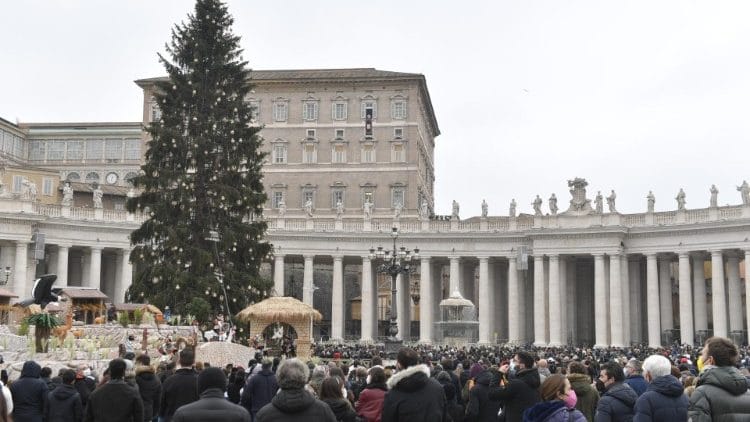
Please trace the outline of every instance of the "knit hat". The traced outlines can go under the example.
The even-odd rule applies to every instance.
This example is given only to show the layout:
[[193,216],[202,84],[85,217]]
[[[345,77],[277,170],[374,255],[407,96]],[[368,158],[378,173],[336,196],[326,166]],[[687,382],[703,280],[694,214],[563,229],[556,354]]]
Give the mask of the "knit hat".
[[217,388],[223,391],[226,389],[227,379],[223,371],[217,367],[209,367],[200,372],[197,382],[199,393],[202,393],[206,390],[212,388]]
[[482,365],[478,363],[476,363],[471,367],[470,372],[470,378],[476,378],[484,369]]

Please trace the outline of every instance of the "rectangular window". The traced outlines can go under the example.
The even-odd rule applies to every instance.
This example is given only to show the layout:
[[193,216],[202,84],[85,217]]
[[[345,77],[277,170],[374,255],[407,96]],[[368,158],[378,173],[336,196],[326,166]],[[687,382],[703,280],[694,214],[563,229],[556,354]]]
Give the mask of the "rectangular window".
[[139,160],[141,157],[140,148],[141,142],[137,139],[128,139],[124,141],[125,155],[125,160]]
[[23,176],[17,175],[13,175],[13,181],[12,192],[15,193],[20,193],[21,191],[22,184],[23,180]]
[[67,141],[67,146],[66,161],[78,161],[83,160],[84,156],[83,151],[83,141]]
[[308,164],[317,162],[316,161],[316,149],[314,144],[305,144],[303,148],[303,163],[308,163]]
[[374,146],[372,145],[363,145],[362,148],[362,154],[361,161],[364,163],[374,163],[375,161],[375,153]]
[[332,151],[332,162],[337,163],[345,163],[346,161],[346,151],[344,145],[334,145]]
[[332,192],[332,208],[336,208],[336,206],[340,201],[343,205],[344,203],[344,190],[342,189],[334,189]]
[[345,103],[334,103],[333,106],[333,120],[346,120],[347,118],[347,104]]
[[161,118],[162,113],[161,112],[160,108],[156,102],[155,101],[151,103],[151,120],[152,122],[159,121]]
[[13,154],[17,157],[24,157],[24,143],[22,138],[14,135],[14,145]]
[[311,140],[315,140],[316,138],[316,130],[314,129],[307,129],[306,132],[306,139]]
[[53,185],[54,179],[45,177],[43,179],[42,194],[46,196],[53,196]]
[[406,101],[393,101],[391,109],[392,119],[399,119],[401,120],[406,118]]
[[303,103],[303,120],[310,121],[317,120],[318,116],[318,103],[314,101],[308,101]]
[[274,103],[274,121],[280,122],[287,121],[287,104],[284,102],[276,102],[278,103]]
[[281,203],[282,203],[284,196],[282,191],[274,191],[273,193],[272,204],[272,208],[277,209],[279,208]]
[[287,162],[287,149],[286,145],[274,145],[273,154],[273,164],[283,164]]
[[344,138],[344,129],[336,129],[335,132],[335,139],[338,140],[343,140]]
[[405,199],[405,193],[403,188],[394,188],[392,192],[392,208],[396,208],[399,205],[403,207],[405,203],[404,201]]
[[95,161],[103,159],[104,147],[104,140],[88,140],[86,143],[86,159],[90,161]]
[[125,205],[124,201],[115,201],[113,204],[114,210],[119,211],[124,211],[125,209]]
[[394,128],[394,139],[403,139],[403,128]]
[[47,146],[47,160],[53,160],[60,161],[65,158],[65,141],[48,141]]
[[370,191],[367,191],[363,193],[363,205],[368,202],[374,205],[374,192]]
[[366,100],[361,103],[361,118],[365,120],[365,117],[368,112],[372,113],[372,118],[375,119],[377,118],[377,104],[375,100]]
[[400,143],[396,143],[392,145],[392,162],[405,162],[405,154],[404,145]]
[[122,140],[118,139],[110,139],[105,141],[105,159],[109,160],[118,161],[122,159],[122,154],[123,144]]
[[314,205],[314,191],[312,190],[304,190],[302,196],[302,208],[309,201]]
[[29,143],[29,160],[34,161],[42,161],[45,159],[45,155],[46,143],[43,141],[33,141]]

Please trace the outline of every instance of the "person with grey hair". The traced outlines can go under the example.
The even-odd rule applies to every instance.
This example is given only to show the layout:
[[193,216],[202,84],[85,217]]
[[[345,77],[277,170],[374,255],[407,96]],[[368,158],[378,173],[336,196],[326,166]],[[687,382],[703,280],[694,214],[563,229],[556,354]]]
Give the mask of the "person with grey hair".
[[322,401],[315,398],[312,394],[304,389],[309,375],[309,368],[299,359],[294,358],[282,361],[277,370],[276,376],[280,390],[267,405],[260,409],[255,418],[255,422],[292,422],[296,421],[311,422],[336,422],[336,419],[330,407]]
[[268,358],[264,358],[261,363],[261,369],[260,373],[249,377],[243,389],[240,404],[246,408],[254,418],[260,409],[271,401],[279,388],[276,377],[271,369],[272,365],[272,361]]
[[659,421],[684,421],[688,420],[687,410],[688,406],[688,399],[679,380],[671,374],[672,365],[668,359],[661,355],[651,355],[643,363],[644,378],[649,384],[646,392],[640,396],[636,402],[634,418],[634,422]]
[[642,374],[642,365],[637,359],[633,358],[628,361],[625,365],[625,379],[624,383],[630,386],[635,391],[638,396],[642,395],[648,389],[648,384]]

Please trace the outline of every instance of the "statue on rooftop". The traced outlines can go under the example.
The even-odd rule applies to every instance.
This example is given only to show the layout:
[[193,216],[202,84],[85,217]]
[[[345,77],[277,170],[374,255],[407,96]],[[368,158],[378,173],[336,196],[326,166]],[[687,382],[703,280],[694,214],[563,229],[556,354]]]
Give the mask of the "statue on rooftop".
[[738,186],[737,189],[741,194],[742,204],[748,206],[746,205],[750,205],[750,186],[746,180],[743,180],[743,181],[742,185]]
[[718,195],[719,191],[715,185],[713,183],[710,189],[711,196],[710,197],[710,207],[718,207]]
[[336,218],[340,220],[344,211],[344,208],[341,200],[338,200],[336,204]]
[[532,204],[534,210],[535,216],[542,216],[541,206],[543,202],[539,195],[537,193],[536,197],[532,203]]
[[647,212],[652,213],[654,212],[655,201],[655,197],[652,191],[649,191],[649,192],[646,198],[647,198]]
[[453,199],[452,204],[452,219],[454,219],[458,220],[459,218],[459,205],[457,201]]
[[686,199],[686,195],[682,187],[675,198],[677,202],[678,210],[685,210],[685,206],[686,202],[685,197]]
[[595,205],[596,213],[599,214],[603,214],[603,197],[600,191],[598,191],[596,196],[595,199]]
[[487,217],[488,213],[488,205],[486,201],[486,200],[483,199],[481,206],[481,216],[485,218]]
[[102,199],[103,197],[103,192],[99,184],[95,184],[94,189],[92,193],[94,208],[97,209],[102,209],[103,207]]
[[615,206],[616,194],[614,190],[611,190],[611,194],[607,197],[607,202],[608,208],[610,213],[617,213],[616,207]]
[[557,215],[558,209],[557,200],[556,196],[553,192],[551,196],[549,199],[549,206],[551,215]]
[[515,216],[516,218],[516,212],[517,204],[515,200],[516,199],[512,199],[510,204],[509,211],[509,216],[514,218]]
[[70,182],[66,181],[64,185],[62,190],[63,192],[63,197],[61,202],[62,206],[68,207],[72,206],[73,200],[74,192],[71,186]]

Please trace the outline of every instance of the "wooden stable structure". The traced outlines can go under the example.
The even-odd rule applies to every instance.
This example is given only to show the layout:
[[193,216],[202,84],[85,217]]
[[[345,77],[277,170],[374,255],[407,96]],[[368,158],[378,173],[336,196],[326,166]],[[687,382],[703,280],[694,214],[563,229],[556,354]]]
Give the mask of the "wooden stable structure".
[[104,302],[109,302],[109,298],[104,293],[99,290],[94,288],[74,287],[64,287],[60,295],[61,296],[60,307],[64,308],[62,313],[64,316],[71,307],[74,311],[78,313],[76,320],[81,321],[85,324],[93,324],[95,319],[102,316],[106,319],[106,315],[107,309]]
[[269,325],[277,323],[286,323],[295,330],[297,335],[296,344],[296,353],[298,358],[305,360],[310,358],[311,353],[313,321],[321,321],[322,315],[312,307],[292,297],[271,297],[256,304],[249,306],[237,314],[238,320],[249,323],[249,329],[250,337],[261,336]]
[[129,320],[134,321],[136,316],[134,315],[136,310],[141,310],[144,314],[148,313],[152,314],[154,318],[154,322],[159,324],[163,324],[164,322],[163,312],[157,307],[153,305],[145,303],[122,303],[118,304],[113,305],[117,313],[124,312],[128,314]]
[[9,324],[12,320],[11,316],[13,312],[13,308],[10,303],[13,298],[19,297],[12,292],[3,288],[0,288],[0,324]]

